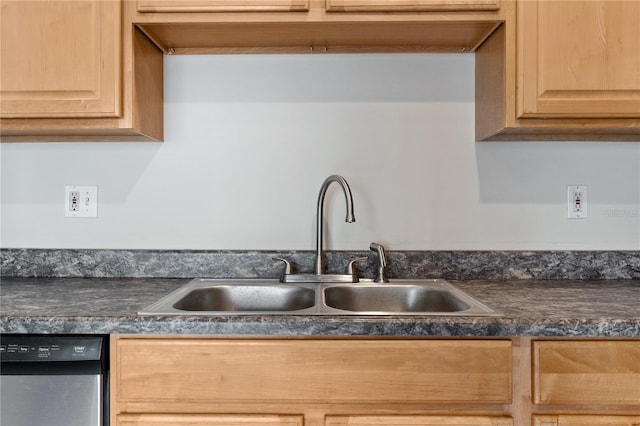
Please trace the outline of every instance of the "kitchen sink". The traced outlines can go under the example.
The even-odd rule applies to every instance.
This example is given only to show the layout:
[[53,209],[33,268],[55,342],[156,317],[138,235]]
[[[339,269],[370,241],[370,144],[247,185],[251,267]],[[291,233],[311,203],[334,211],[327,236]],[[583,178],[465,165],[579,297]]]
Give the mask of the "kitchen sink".
[[370,280],[357,283],[307,283],[287,284],[271,279],[194,279],[186,285],[164,297],[139,313],[143,315],[356,315],[408,315],[441,316],[445,315],[468,316],[495,316],[497,313],[471,296],[443,280],[395,280],[391,283],[374,283]]

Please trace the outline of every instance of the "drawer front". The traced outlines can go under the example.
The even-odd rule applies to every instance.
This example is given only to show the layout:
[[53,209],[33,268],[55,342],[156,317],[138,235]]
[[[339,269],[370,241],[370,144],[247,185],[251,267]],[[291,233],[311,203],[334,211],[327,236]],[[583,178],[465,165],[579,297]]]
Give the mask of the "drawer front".
[[117,426],[223,426],[254,426],[258,425],[271,426],[304,426],[303,416],[289,415],[217,415],[195,414],[123,414],[117,416]]
[[490,11],[499,9],[499,0],[326,0],[327,11],[332,12],[417,12],[440,11]]
[[119,339],[117,343],[116,367],[117,399],[118,403],[139,402],[241,402],[246,401],[271,403],[293,401],[300,403],[378,402],[405,403],[433,401],[452,402],[511,403],[511,342],[499,340],[265,340],[190,339]]
[[535,415],[533,418],[533,426],[635,426],[640,425],[640,416],[626,416],[604,415]]
[[534,402],[540,404],[640,404],[640,341],[533,341]]
[[267,12],[282,11],[280,12],[309,11],[309,0],[138,0],[138,11],[141,12],[259,12],[263,11]]
[[415,415],[411,416],[327,416],[326,426],[513,426],[513,419],[506,417],[482,416],[428,416]]

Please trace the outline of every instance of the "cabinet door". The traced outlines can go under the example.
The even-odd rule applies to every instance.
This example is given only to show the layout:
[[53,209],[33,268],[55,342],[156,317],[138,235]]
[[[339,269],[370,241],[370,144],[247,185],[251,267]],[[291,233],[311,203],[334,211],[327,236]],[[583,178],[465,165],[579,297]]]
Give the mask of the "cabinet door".
[[432,11],[463,11],[486,10],[495,10],[499,9],[499,0],[326,0],[326,7],[329,12],[409,12]]
[[309,0],[138,0],[138,11],[143,12],[238,12],[245,11],[252,12],[267,11],[307,11],[309,8]]
[[291,415],[274,415],[270,414],[260,415],[218,415],[196,414],[122,414],[117,416],[117,421],[116,426],[222,426],[253,426],[257,425],[272,426],[304,426],[303,416]]
[[535,1],[519,0],[518,5],[518,65],[519,72],[518,117],[576,117],[609,118],[640,117],[640,0]]
[[540,404],[600,404],[623,405],[640,403],[640,341],[599,341],[533,341],[533,360],[534,402]]
[[118,117],[121,111],[120,76],[121,39],[120,24],[121,5],[119,1],[76,0],[72,1],[3,1],[1,3],[1,88],[0,115],[6,118],[51,118]]
[[533,426],[635,426],[640,424],[640,416],[625,416],[603,415],[533,415]]
[[326,422],[326,426],[513,426],[513,419],[506,417],[480,416],[423,416],[419,415],[397,416],[368,416],[359,415],[355,416],[327,416]]

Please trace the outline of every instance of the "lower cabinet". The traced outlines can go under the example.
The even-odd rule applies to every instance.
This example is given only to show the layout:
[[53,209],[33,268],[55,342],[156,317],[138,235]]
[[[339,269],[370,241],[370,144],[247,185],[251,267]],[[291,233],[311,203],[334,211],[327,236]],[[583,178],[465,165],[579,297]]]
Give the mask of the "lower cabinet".
[[640,426],[640,340],[634,340],[540,340],[532,342],[532,351],[533,393],[534,413],[545,412],[545,414],[533,414],[532,426]]
[[114,335],[111,342],[111,425],[124,426],[242,426],[246,425],[337,426],[640,426],[640,339],[537,339],[528,337],[472,339],[318,338],[252,338],[120,336]]
[[640,341],[574,340],[572,341],[533,341],[534,403],[540,404],[625,405],[640,404]]
[[206,425],[355,425],[486,425],[509,426],[514,424],[502,408],[512,400],[511,340],[341,339],[301,339],[153,338],[114,336],[112,340],[112,417],[119,426]]

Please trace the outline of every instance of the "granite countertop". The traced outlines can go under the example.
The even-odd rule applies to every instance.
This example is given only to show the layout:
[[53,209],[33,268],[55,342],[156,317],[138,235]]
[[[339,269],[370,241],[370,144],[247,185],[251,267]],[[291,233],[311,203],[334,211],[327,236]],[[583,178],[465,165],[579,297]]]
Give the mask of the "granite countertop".
[[4,277],[0,286],[0,333],[101,333],[306,336],[529,336],[640,337],[640,280],[548,280],[529,279],[449,281],[500,313],[499,317],[426,317],[377,316],[373,317],[257,315],[253,316],[140,316],[138,311],[186,283],[188,279],[140,278],[22,278]]

